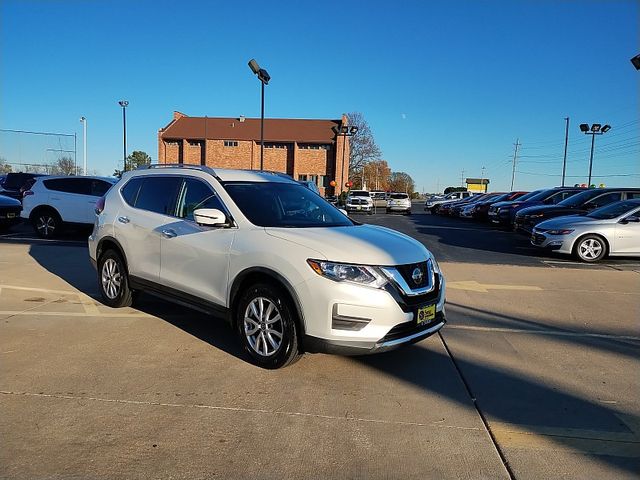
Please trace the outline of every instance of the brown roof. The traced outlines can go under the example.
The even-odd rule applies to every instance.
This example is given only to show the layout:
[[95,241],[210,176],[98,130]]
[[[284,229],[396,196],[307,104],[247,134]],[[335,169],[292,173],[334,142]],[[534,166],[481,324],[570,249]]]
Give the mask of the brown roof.
[[[166,127],[159,132],[164,139],[204,139],[206,131],[206,139],[231,140],[260,140],[260,119],[246,118],[242,121],[238,118],[226,118],[192,117],[184,116],[176,119]],[[264,120],[264,140],[268,142],[288,142],[329,143],[335,141],[335,134],[332,128],[341,124],[341,120],[274,119],[270,118]]]

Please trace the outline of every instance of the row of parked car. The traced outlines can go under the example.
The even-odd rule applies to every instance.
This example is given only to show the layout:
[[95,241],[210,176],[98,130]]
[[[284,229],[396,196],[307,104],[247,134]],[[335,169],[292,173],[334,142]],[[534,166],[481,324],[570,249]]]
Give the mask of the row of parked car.
[[555,187],[528,192],[517,191],[476,194],[469,192],[454,192],[446,196],[427,200],[425,210],[435,214],[486,221],[496,226],[528,234],[532,245],[565,254],[571,254],[586,262],[596,262],[608,256],[640,256],[640,188],[607,188]]
[[392,213],[400,213],[406,215],[411,215],[411,200],[408,193],[358,190],[349,190],[344,207],[348,213],[365,213],[371,215],[379,209],[381,212]]

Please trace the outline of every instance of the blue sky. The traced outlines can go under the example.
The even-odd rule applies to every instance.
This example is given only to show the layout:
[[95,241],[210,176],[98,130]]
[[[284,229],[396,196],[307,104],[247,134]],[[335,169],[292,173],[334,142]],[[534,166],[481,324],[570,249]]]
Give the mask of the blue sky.
[[[560,183],[564,137],[564,117],[571,117],[567,183],[586,182],[590,140],[578,130],[579,122],[611,123],[613,130],[595,140],[594,181],[614,185],[640,185],[640,108],[638,98],[640,74],[628,60],[639,52],[638,1],[447,1],[363,1],[337,2],[299,1],[241,2],[205,1],[0,1],[1,34],[0,125],[1,129],[78,133],[78,161],[82,156],[81,115],[88,117],[89,168],[109,175],[122,159],[122,119],[118,99],[127,98],[128,150],[144,150],[157,159],[157,130],[170,121],[174,109],[190,115],[227,116],[259,116],[259,84],[246,65],[254,57],[273,77],[266,94],[266,116],[292,118],[339,118],[343,112],[360,111],[365,115],[391,169],[411,173],[420,191],[459,184],[463,169],[466,176],[480,177],[482,166],[496,191],[510,188],[512,147],[518,138],[522,145],[515,187],[524,190]],[[0,154],[9,160],[36,163],[57,154],[45,149],[72,149],[72,139],[57,138],[55,146],[33,137],[1,134]]]

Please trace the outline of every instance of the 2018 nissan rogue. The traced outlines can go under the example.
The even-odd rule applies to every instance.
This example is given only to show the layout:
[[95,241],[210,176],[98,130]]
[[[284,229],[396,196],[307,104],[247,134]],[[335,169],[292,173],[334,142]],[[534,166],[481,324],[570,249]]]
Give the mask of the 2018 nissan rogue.
[[253,361],[264,368],[278,368],[291,363],[303,352],[319,351],[352,354],[379,352],[421,340],[442,328],[445,323],[445,280],[433,255],[419,242],[394,230],[355,222],[313,192],[283,174],[260,171],[222,170],[196,166],[156,166],[125,173],[121,181],[98,202],[94,229],[89,239],[90,257],[98,273],[99,288],[105,304],[115,308],[131,305],[137,291],[144,290],[204,312],[220,314],[230,322]]

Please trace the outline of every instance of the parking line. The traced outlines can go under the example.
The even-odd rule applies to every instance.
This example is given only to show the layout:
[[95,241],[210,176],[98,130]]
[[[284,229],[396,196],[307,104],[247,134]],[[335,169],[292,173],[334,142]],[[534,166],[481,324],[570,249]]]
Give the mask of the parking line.
[[232,412],[276,415],[298,417],[304,417],[331,420],[393,425],[405,426],[426,427],[442,428],[471,431],[480,431],[479,427],[468,427],[456,425],[449,425],[443,424],[439,421],[428,423],[395,421],[391,420],[375,419],[346,416],[338,416],[301,412],[252,408],[240,407],[232,407],[216,405],[168,403],[158,402],[103,398],[78,395],[69,395],[23,392],[0,391],[2,395],[24,396],[31,397],[50,398],[76,401],[80,400],[130,405],[152,406],[205,409]]
[[452,329],[480,331],[503,333],[520,333],[529,334],[550,335],[576,337],[587,337],[613,339],[625,340],[640,341],[640,336],[625,335],[605,334],[597,333],[579,332],[563,331],[543,329],[522,329],[499,327],[487,327],[467,325],[454,325],[448,324],[446,329]]

